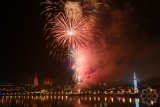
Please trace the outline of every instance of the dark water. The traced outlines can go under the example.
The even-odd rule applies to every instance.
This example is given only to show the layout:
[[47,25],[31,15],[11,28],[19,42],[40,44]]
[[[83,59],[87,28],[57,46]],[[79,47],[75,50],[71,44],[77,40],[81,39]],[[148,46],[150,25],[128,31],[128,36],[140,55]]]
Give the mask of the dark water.
[[0,107],[160,107],[160,105],[154,104],[150,104],[150,106],[144,103],[142,103],[141,98],[120,97],[116,97],[98,96],[62,96],[3,96],[1,97],[0,98]]

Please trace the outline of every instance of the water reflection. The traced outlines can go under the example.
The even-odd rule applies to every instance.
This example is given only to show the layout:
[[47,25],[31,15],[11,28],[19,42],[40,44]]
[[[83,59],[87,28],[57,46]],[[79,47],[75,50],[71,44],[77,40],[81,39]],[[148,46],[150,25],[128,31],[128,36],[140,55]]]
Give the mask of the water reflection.
[[15,106],[26,107],[147,107],[142,104],[139,98],[133,98],[119,97],[95,96],[2,96],[4,97],[0,97],[0,107],[2,106],[5,107],[11,107],[17,105]]
[[136,107],[139,107],[139,99],[137,98],[135,98],[135,103]]

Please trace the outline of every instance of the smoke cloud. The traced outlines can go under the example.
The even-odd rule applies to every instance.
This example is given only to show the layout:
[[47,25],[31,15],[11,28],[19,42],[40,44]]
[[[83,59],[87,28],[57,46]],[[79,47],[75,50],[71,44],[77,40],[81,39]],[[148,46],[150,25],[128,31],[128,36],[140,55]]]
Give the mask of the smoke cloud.
[[141,80],[150,77],[155,76],[160,73],[158,71],[160,70],[159,65],[160,67],[160,45],[159,38],[157,39],[151,38],[154,40],[150,40],[149,35],[143,27],[136,18],[138,15],[136,8],[127,3],[125,3],[120,7],[116,7],[108,9],[101,8],[97,11],[99,11],[97,15],[97,22],[96,26],[98,30],[95,31],[95,35],[99,38],[95,38],[93,42],[89,44],[88,51],[89,53],[86,55],[88,56],[87,61],[87,65],[85,65],[87,69],[88,70],[83,71],[84,75],[83,81],[80,81],[77,85],[77,87],[87,87],[98,82],[104,81],[108,81],[123,80],[128,79],[128,77],[126,76],[132,75],[133,71],[137,73],[141,76]]

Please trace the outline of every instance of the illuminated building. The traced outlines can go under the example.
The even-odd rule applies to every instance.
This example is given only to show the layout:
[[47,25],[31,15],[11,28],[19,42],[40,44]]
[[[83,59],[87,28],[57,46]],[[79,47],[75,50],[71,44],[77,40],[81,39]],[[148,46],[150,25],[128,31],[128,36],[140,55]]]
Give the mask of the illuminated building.
[[37,74],[35,72],[34,81],[33,85],[35,86],[38,86],[39,85],[38,80]]
[[137,81],[136,74],[134,71],[134,92],[135,94],[138,93]]
[[52,86],[53,82],[53,80],[49,78],[48,78],[44,80],[44,85]]

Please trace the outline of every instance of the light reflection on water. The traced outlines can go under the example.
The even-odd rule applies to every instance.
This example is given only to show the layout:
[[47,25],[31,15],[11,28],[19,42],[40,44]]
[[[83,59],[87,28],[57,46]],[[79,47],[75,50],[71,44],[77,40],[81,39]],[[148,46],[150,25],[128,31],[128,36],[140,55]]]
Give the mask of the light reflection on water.
[[0,107],[10,107],[14,106],[21,107],[147,107],[147,105],[142,104],[140,98],[132,98],[120,97],[116,97],[98,96],[4,96],[0,97]]
[[137,98],[135,98],[135,103],[136,107],[139,107],[139,99]]

